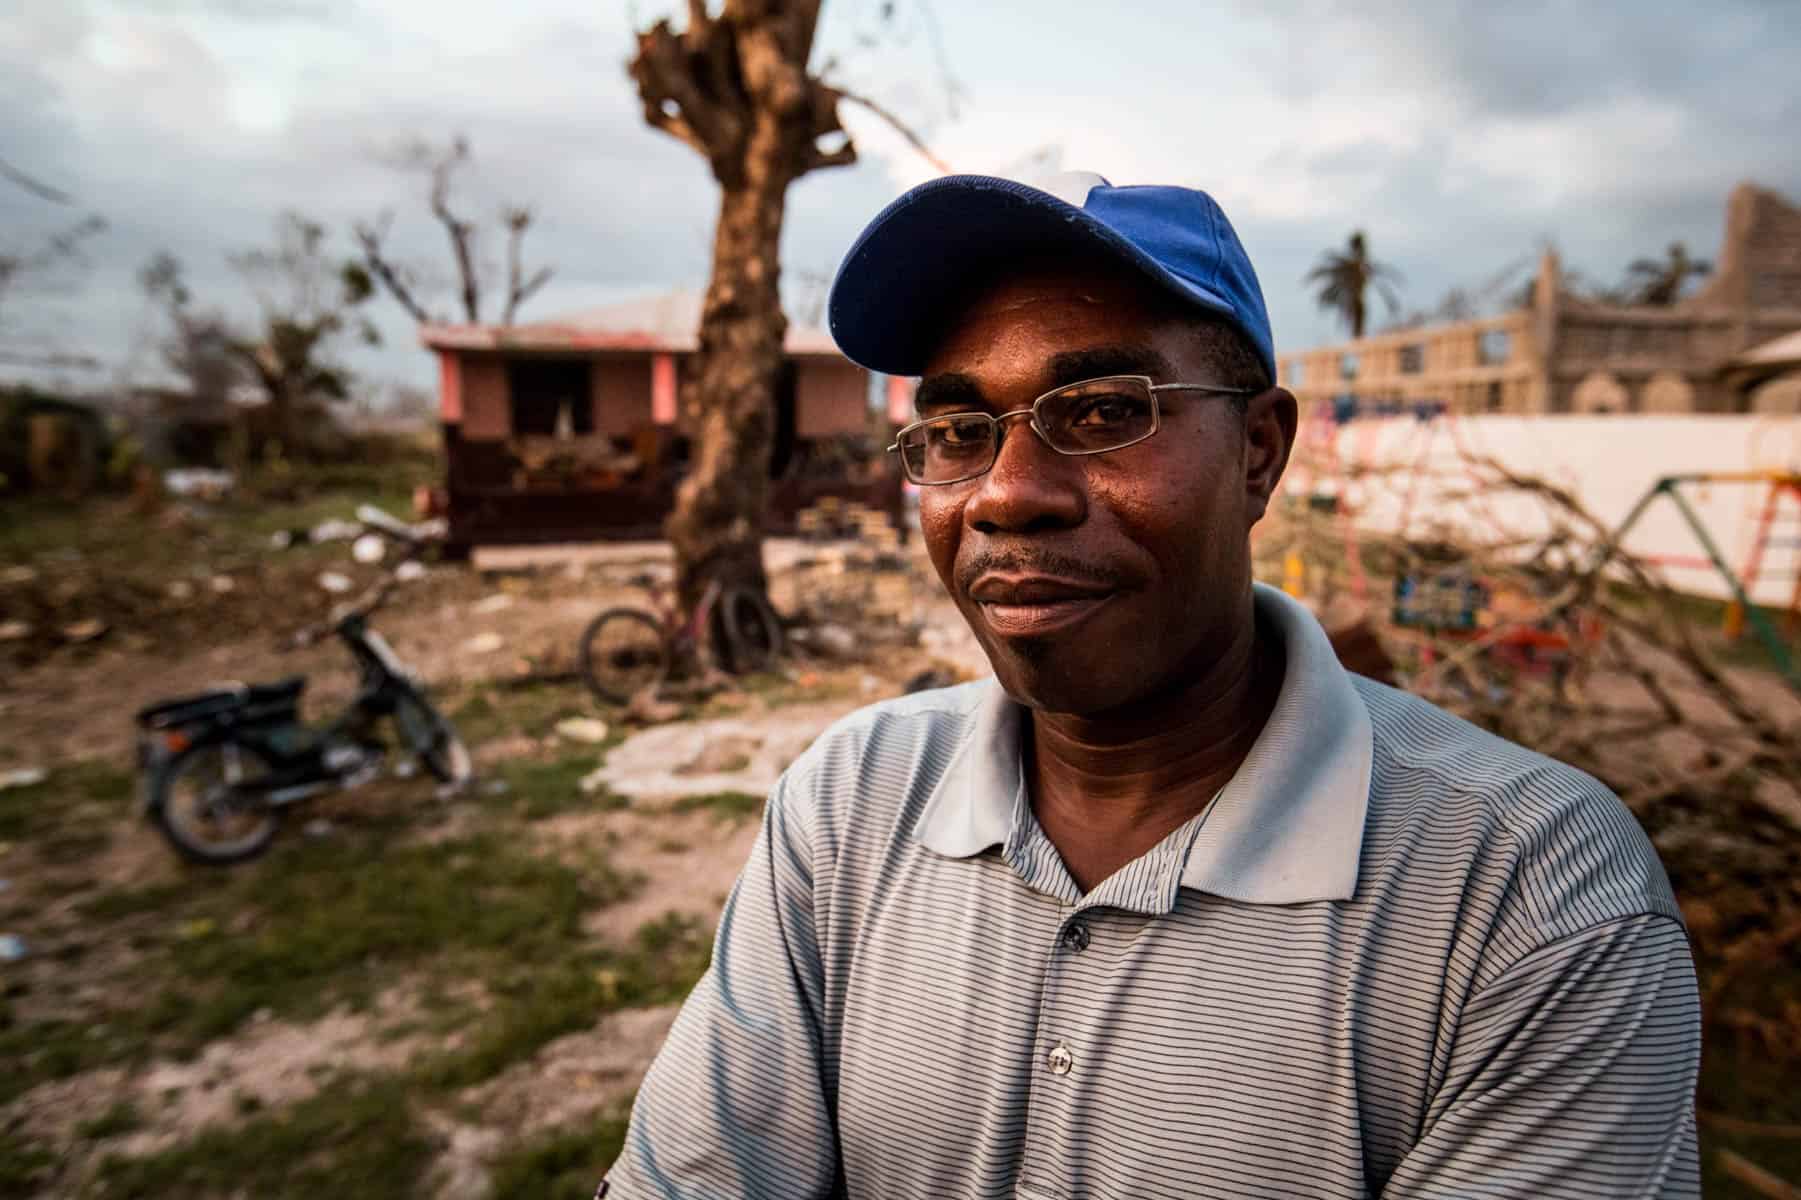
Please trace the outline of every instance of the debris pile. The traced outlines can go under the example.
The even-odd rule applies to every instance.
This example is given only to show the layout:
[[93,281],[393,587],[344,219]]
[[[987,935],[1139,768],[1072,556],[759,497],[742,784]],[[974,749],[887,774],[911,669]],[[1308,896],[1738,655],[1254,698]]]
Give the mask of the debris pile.
[[1451,478],[1427,484],[1450,507],[1397,532],[1358,526],[1346,498],[1421,486],[1408,467],[1341,480],[1337,492],[1292,498],[1255,542],[1260,574],[1307,601],[1339,643],[1364,641],[1397,683],[1498,734],[1589,771],[1621,795],[1656,844],[1684,906],[1703,979],[1711,1036],[1750,1054],[1801,1040],[1801,1005],[1759,1002],[1753,978],[1775,962],[1801,972],[1801,693],[1750,644],[1731,644],[1720,631],[1719,607],[1675,591],[1659,567],[1632,554],[1570,490],[1467,454]]

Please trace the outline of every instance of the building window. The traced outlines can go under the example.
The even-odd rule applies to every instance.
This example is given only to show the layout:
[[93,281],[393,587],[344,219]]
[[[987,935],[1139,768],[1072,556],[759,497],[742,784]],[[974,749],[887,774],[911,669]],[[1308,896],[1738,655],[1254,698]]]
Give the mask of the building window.
[[1495,365],[1507,362],[1511,352],[1511,337],[1508,331],[1503,329],[1485,330],[1480,336],[1478,346],[1479,361],[1484,365]]
[[1399,369],[1402,374],[1418,374],[1423,371],[1424,357],[1424,346],[1416,343],[1402,346],[1399,355]]
[[1297,359],[1287,362],[1287,382],[1290,387],[1304,387],[1305,374],[1303,361]]
[[1360,365],[1360,355],[1348,352],[1341,354],[1339,362],[1339,370],[1341,378],[1345,380],[1353,380],[1357,378]]
[[1486,404],[1486,410],[1491,413],[1500,412],[1504,409],[1504,398],[1503,387],[1500,381],[1492,381],[1487,385]]

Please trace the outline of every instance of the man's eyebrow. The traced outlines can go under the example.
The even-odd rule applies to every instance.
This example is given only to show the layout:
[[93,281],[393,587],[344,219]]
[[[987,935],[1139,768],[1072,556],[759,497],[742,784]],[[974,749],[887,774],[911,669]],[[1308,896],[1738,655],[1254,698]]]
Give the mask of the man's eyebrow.
[[916,391],[914,405],[916,411],[922,413],[929,409],[962,411],[982,409],[986,404],[981,390],[974,379],[967,375],[955,372],[925,377]]
[[1144,375],[1167,380],[1173,375],[1173,367],[1163,355],[1148,348],[1124,346],[1108,346],[1064,352],[1052,357],[1047,369],[1046,386],[1052,388],[1088,379],[1114,375]]

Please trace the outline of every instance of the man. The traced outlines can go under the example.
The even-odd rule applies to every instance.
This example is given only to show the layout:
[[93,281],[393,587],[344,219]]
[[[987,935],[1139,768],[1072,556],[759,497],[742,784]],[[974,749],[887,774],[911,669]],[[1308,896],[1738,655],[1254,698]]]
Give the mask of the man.
[[831,296],[831,327],[847,355],[877,371],[919,376],[918,417],[897,439],[934,567],[991,660],[996,679],[879,704],[838,723],[789,769],[770,797],[760,838],[722,916],[714,957],[641,1088],[623,1153],[600,1192],[613,1198],[713,1198],[1681,1196],[1698,1194],[1692,1099],[1699,1051],[1698,998],[1680,916],[1654,852],[1622,804],[1591,777],[1483,733],[1422,701],[1345,672],[1307,611],[1251,579],[1248,533],[1268,507],[1296,434],[1296,401],[1275,383],[1271,332],[1254,270],[1223,212],[1203,192],[1112,185],[1090,175],[1045,188],[957,176],[919,186],[876,218],[844,261]]

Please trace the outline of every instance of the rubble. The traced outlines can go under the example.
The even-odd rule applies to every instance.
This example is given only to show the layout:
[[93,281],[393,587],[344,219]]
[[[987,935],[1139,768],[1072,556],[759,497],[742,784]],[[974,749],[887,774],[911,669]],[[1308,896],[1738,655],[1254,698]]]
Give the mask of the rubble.
[[492,632],[484,632],[468,639],[461,644],[461,650],[465,653],[478,655],[491,653],[500,649],[504,644],[504,640],[500,634]]
[[554,731],[561,739],[588,744],[598,744],[607,740],[610,731],[607,722],[596,718],[573,717],[560,720],[554,727]]

